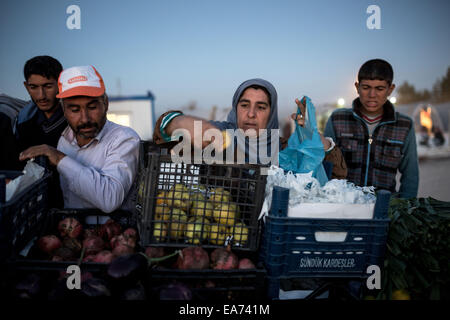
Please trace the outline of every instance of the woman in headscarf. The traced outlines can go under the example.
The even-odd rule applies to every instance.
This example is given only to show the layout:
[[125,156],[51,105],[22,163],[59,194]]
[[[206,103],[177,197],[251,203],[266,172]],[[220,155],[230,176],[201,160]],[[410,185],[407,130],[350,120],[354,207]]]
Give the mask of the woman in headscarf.
[[[261,79],[251,79],[244,82],[237,88],[232,101],[232,109],[228,115],[227,121],[209,121],[196,117],[185,115],[180,111],[168,111],[159,118],[156,124],[153,136],[154,143],[159,144],[170,142],[172,134],[176,129],[182,128],[188,131],[191,137],[194,137],[194,121],[202,121],[202,137],[206,130],[215,128],[221,130],[232,129],[236,130],[234,136],[234,147],[244,153],[246,164],[250,159],[250,163],[267,163],[260,155],[271,155],[272,148],[284,149],[287,145],[288,137],[279,138],[278,134],[272,134],[273,130],[279,130],[278,118],[277,93],[273,85],[268,81]],[[325,160],[333,164],[332,178],[337,178],[341,179],[346,177],[346,166],[341,153],[337,147],[333,146],[332,142],[321,135],[321,139],[326,153]],[[301,114],[305,114],[305,106],[296,98],[296,104],[301,110]],[[201,148],[206,147],[212,141],[205,141],[199,138],[202,142]],[[297,118],[298,125],[304,125],[304,118]],[[197,139],[191,139],[195,145]],[[291,117],[296,120],[296,113]],[[273,152],[276,157],[278,152]]]

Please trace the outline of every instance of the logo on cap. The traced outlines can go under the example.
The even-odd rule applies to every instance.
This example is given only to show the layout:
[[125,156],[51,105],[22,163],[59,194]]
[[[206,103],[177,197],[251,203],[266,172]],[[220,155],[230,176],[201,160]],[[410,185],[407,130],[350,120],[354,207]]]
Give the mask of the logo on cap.
[[72,78],[68,80],[68,83],[71,84],[77,82],[84,81],[88,81],[88,78],[86,76],[80,75],[81,76],[77,76]]

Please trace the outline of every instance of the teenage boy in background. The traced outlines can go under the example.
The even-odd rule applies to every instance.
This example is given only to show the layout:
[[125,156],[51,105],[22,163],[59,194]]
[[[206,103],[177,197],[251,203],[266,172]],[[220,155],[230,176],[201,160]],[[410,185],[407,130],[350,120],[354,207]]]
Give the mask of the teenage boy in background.
[[396,175],[399,170],[401,174],[400,187],[398,191],[398,196],[404,198],[417,197],[419,175],[415,131],[412,119],[396,111],[393,105],[388,99],[395,87],[393,83],[393,69],[389,63],[380,59],[366,61],[361,67],[358,74],[358,80],[355,84],[359,97],[354,100],[351,109],[339,109],[333,112],[327,122],[324,135],[333,139],[344,155],[348,170],[347,179],[359,186],[374,186],[378,189],[385,189],[396,193]]
[[[58,78],[63,69],[61,63],[53,57],[47,56],[37,56],[30,59],[25,63],[24,70],[24,85],[31,99],[30,103],[23,108],[19,113],[16,119],[14,127],[14,133],[16,138],[18,151],[21,152],[30,147],[44,144],[56,147],[59,139],[63,131],[67,126],[67,122],[64,116],[59,100],[56,96],[58,93]],[[53,172],[49,187],[49,207],[63,208],[63,200],[57,171],[53,168],[49,168]],[[22,161],[22,167],[26,164]]]

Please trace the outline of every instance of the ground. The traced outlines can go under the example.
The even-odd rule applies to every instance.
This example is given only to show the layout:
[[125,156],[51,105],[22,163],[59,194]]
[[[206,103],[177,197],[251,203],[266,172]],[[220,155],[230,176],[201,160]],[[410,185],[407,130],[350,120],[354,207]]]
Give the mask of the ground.
[[443,158],[441,159],[421,159],[419,163],[419,197],[428,197],[430,196],[439,200],[450,201],[450,158]]

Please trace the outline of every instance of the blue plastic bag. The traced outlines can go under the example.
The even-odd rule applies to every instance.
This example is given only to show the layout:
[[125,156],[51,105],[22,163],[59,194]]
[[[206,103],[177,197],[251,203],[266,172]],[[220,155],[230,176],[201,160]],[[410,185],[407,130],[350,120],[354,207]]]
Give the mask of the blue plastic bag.
[[[328,181],[322,162],[325,156],[325,152],[317,127],[315,112],[315,108],[309,97],[305,96],[306,106],[305,125],[302,127],[296,123],[296,128],[294,134],[291,135],[288,141],[288,146],[279,153],[279,166],[286,171],[291,171],[294,173],[308,173],[312,171],[314,176],[322,186]],[[297,108],[297,117],[300,113],[299,107]]]

